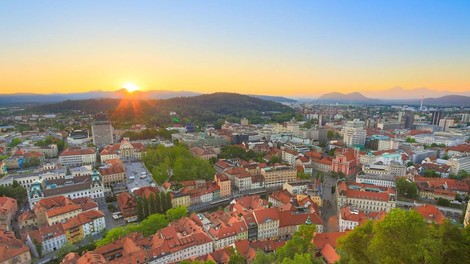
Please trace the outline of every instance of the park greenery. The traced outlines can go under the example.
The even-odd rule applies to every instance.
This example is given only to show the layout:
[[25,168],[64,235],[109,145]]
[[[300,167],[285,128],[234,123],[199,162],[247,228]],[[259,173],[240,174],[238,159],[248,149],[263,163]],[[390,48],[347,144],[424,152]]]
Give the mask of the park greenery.
[[27,192],[25,188],[20,185],[17,181],[13,181],[13,184],[10,186],[0,185],[0,197],[5,196],[16,199],[18,204],[18,205],[22,205],[27,199]]
[[250,150],[246,151],[246,150],[238,146],[232,145],[227,145],[221,148],[221,152],[219,156],[219,158],[224,159],[229,159],[238,158],[246,161],[253,160],[257,161],[258,162],[264,162],[263,157],[264,157],[264,153],[257,153],[252,150]]
[[193,156],[186,146],[182,145],[176,145],[173,147],[166,147],[160,144],[158,147],[146,149],[147,150],[143,157],[144,164],[151,173],[153,177],[158,184],[163,184],[168,179],[175,181],[195,180],[202,179],[210,180],[215,173],[213,166],[207,161]]
[[137,232],[141,233],[146,237],[155,234],[159,230],[167,226],[170,222],[181,218],[187,215],[187,207],[177,207],[167,210],[165,214],[156,213],[150,215],[138,224],[137,223],[129,224],[125,226],[117,227],[110,229],[102,239],[98,240],[95,244],[97,246],[102,246],[108,244],[133,232]]
[[377,221],[368,221],[357,227],[346,235],[338,240],[338,251],[341,256],[340,263],[364,264],[375,263],[427,263],[466,263],[470,257],[470,227],[463,229],[458,226],[447,221],[440,225],[427,223],[423,217],[415,210],[406,211],[401,209],[392,209],[383,220]]

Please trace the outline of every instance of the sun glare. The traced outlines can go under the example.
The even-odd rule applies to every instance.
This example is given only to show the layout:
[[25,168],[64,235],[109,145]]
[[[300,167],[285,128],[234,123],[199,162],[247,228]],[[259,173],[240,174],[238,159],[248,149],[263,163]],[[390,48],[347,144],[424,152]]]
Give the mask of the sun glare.
[[132,83],[126,83],[123,85],[123,89],[124,88],[130,93],[134,92],[139,90],[139,88],[136,84]]

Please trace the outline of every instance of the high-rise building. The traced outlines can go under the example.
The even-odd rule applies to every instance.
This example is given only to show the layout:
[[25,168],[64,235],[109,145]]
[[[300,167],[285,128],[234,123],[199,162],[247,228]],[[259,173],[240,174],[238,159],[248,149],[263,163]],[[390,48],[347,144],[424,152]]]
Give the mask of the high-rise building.
[[408,111],[404,113],[404,128],[407,129],[413,129],[414,123],[414,112]]
[[342,132],[343,136],[343,142],[348,146],[364,146],[366,138],[366,132],[364,128],[364,126],[365,122],[358,119],[354,119],[353,121],[348,121],[343,128],[341,132]]
[[432,125],[434,125],[438,126],[439,124],[440,118],[441,120],[443,116],[443,112],[439,110],[437,111],[432,111]]
[[108,121],[97,121],[91,126],[92,132],[93,144],[98,147],[103,147],[109,144],[113,144],[114,143],[113,136],[113,128],[110,122]]

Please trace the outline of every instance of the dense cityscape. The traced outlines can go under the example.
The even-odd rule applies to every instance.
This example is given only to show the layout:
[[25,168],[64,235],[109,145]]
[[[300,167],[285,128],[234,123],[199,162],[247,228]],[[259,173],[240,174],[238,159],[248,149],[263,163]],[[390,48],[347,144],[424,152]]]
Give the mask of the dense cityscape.
[[[470,212],[467,208],[469,187],[470,157],[469,127],[470,108],[396,105],[374,105],[289,102],[283,104],[294,110],[285,122],[271,122],[269,113],[262,123],[253,123],[243,116],[239,122],[184,124],[179,120],[185,118],[177,112],[169,112],[171,124],[157,127],[130,121],[126,126],[116,127],[105,112],[92,114],[79,110],[57,113],[28,113],[27,109],[9,106],[2,108],[0,146],[1,154],[0,205],[2,261],[9,263],[170,263],[178,262],[255,263],[285,262],[286,258],[295,263],[334,263],[343,259],[351,261],[357,253],[348,248],[348,238],[354,239],[354,230],[404,214],[418,222],[441,225],[455,232],[469,224]],[[310,229],[309,248],[299,248],[288,241],[305,239],[305,231]]]
[[234,1],[94,0],[0,1],[0,264],[453,264],[470,263],[470,1],[332,0],[238,0]]

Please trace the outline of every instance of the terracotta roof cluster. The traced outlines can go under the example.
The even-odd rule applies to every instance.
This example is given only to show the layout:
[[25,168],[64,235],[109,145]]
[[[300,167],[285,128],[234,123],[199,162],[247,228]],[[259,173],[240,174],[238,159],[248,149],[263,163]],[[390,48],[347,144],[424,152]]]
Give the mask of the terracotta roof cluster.
[[66,230],[80,226],[84,225],[88,223],[92,222],[97,219],[104,217],[104,213],[98,210],[91,210],[79,214],[76,216],[71,218],[64,223],[62,224],[64,229],[65,230]]
[[193,155],[200,156],[212,155],[216,155],[215,151],[211,148],[191,147],[190,150],[193,154]]
[[256,195],[250,195],[252,196],[247,196],[241,197],[235,200],[235,201],[231,206],[231,212],[238,214],[245,215],[251,213],[255,210],[265,208],[269,205],[268,204],[266,200],[260,198],[260,196]]
[[337,240],[341,237],[347,234],[347,232],[328,232],[326,233],[315,233],[313,241],[315,246],[315,249],[320,252],[321,257],[322,256],[326,263],[331,264],[339,262],[340,257],[336,250],[337,244]]
[[372,220],[376,219],[380,219],[384,217],[386,213],[385,211],[373,212],[367,213],[361,210],[354,210],[349,206],[345,206],[347,207],[340,208],[340,218],[344,220],[355,222],[359,223],[360,224],[370,219]]
[[33,242],[36,238],[37,241],[42,243],[47,240],[58,237],[59,236],[65,235],[65,232],[63,227],[61,223],[56,223],[56,224],[49,226],[45,226],[38,228],[40,229],[34,230],[29,232],[28,235],[31,239]]
[[124,165],[122,161],[118,159],[109,159],[111,160],[107,160],[105,165],[99,168],[99,171],[101,175],[110,175],[114,174],[125,173],[126,170]]
[[27,252],[29,252],[29,248],[20,240],[16,238],[14,232],[10,231],[8,231],[0,230],[0,263],[10,263],[8,260],[12,259]]
[[69,147],[71,148],[68,148],[61,153],[60,156],[65,156],[84,155],[96,154],[96,149],[89,147],[91,148],[75,148]]
[[135,152],[141,152],[145,150],[145,146],[141,143],[130,143],[128,140],[124,139],[119,143],[108,145],[100,152],[100,155],[107,155],[118,154],[118,151],[122,148],[133,148]]
[[382,187],[369,184],[357,183],[353,183],[348,185],[345,181],[338,183],[338,192],[343,196],[350,198],[367,199],[372,200],[383,201],[385,202],[390,200],[390,195],[396,195],[396,191],[394,189],[387,187]]
[[470,152],[470,145],[469,143],[465,143],[465,144],[458,145],[444,148],[445,151],[449,151],[449,150],[457,152],[466,153]]
[[125,211],[132,211],[136,210],[137,206],[137,203],[134,197],[128,193],[126,192],[124,192],[117,195],[118,206],[121,212],[123,212],[123,216]]
[[444,214],[438,210],[437,206],[429,205],[425,204],[420,206],[415,207],[415,210],[423,216],[428,222],[432,223],[441,224],[444,222],[445,218]]
[[157,187],[148,186],[137,189],[133,192],[135,196],[143,197],[148,198],[153,194],[154,195],[156,195],[159,191]]
[[3,196],[1,197],[0,198],[0,215],[9,213],[10,212],[16,208],[17,208],[17,200],[9,197]]
[[417,176],[413,179],[421,190],[428,190],[426,191],[435,190],[435,191],[442,190],[451,191],[455,194],[458,190],[460,192],[464,192],[469,193],[469,185],[465,182],[454,179],[444,178],[430,178]]
[[425,163],[417,165],[423,168],[423,170],[431,170],[435,171],[439,173],[450,173],[451,168],[450,166],[445,164],[431,163]]

